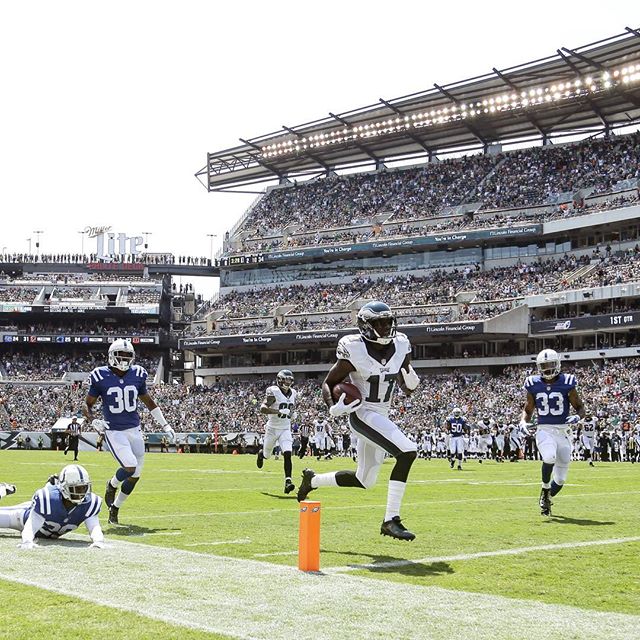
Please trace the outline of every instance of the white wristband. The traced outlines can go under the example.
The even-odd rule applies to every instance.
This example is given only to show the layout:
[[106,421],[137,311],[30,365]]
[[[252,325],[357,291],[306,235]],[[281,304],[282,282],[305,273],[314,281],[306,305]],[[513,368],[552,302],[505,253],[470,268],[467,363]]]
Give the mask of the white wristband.
[[165,427],[168,423],[164,417],[162,411],[159,407],[155,407],[150,413],[154,419],[161,427]]

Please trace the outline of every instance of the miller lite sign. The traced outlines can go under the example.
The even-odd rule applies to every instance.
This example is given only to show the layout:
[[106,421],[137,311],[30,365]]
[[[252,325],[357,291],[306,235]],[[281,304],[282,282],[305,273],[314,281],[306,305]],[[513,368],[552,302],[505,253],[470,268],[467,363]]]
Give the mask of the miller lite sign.
[[143,236],[128,236],[124,233],[116,233],[111,231],[112,226],[98,226],[94,227],[88,226],[83,231],[91,238],[96,238],[97,246],[96,252],[99,257],[118,255],[140,255],[139,247],[143,244],[144,240]]

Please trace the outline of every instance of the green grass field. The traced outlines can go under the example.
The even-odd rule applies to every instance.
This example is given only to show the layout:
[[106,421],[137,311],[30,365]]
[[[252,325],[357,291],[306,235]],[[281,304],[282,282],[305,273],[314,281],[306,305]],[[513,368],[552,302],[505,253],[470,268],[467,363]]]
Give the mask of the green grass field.
[[[17,550],[18,532],[0,531],[0,637],[13,640],[63,636],[130,638],[289,638],[388,638],[393,631],[393,638],[640,638],[640,465],[572,463],[567,486],[555,500],[554,518],[542,518],[537,507],[539,463],[467,463],[463,471],[450,470],[445,460],[416,461],[405,497],[403,519],[418,538],[410,544],[379,536],[391,463],[385,463],[377,488],[369,491],[329,488],[313,492],[309,498],[322,501],[321,576],[297,572],[298,512],[296,498],[282,494],[282,461],[268,460],[263,471],[256,470],[253,456],[149,454],[139,486],[120,511],[121,529],[106,525],[106,510],[101,514],[110,549],[92,550],[77,535],[30,552]],[[68,460],[56,452],[0,452],[0,479],[17,484],[19,493],[2,501],[2,507],[24,501]],[[90,472],[98,494],[116,467],[109,453],[81,453],[80,461]],[[319,471],[353,467],[352,460],[312,461],[305,463]],[[294,474],[297,479],[303,465],[296,459]]]

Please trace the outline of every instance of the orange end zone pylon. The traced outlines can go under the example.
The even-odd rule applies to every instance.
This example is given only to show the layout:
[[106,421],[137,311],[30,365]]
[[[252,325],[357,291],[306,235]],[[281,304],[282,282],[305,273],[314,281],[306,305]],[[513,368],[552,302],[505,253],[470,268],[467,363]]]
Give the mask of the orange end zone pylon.
[[321,504],[319,501],[302,501],[299,506],[300,510],[299,544],[298,567],[301,571],[312,572],[316,572],[320,570],[320,538]]

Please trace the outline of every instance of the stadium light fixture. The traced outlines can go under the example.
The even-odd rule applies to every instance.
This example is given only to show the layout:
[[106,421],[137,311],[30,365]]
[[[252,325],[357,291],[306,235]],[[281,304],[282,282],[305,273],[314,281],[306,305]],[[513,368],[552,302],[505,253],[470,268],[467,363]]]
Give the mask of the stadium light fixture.
[[434,126],[458,121],[484,114],[490,117],[496,114],[534,108],[539,105],[575,100],[605,92],[620,86],[627,87],[640,81],[640,62],[622,67],[607,70],[596,76],[578,76],[572,79],[563,79],[548,85],[534,86],[509,94],[504,93],[479,97],[474,101],[463,103],[455,103],[436,109],[404,115],[398,115],[377,120],[334,128],[300,137],[282,140],[261,147],[261,154],[266,159],[284,156],[293,156],[308,150],[404,132],[408,130]]

